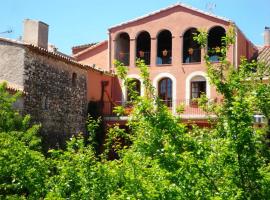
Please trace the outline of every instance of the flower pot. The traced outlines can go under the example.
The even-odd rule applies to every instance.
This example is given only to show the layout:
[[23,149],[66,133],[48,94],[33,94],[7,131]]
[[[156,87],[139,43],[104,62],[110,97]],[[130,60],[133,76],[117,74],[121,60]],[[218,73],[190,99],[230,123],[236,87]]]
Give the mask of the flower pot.
[[144,57],[145,52],[143,51],[139,51],[139,56],[140,58]]
[[162,54],[164,57],[168,55],[168,49],[167,51],[166,49],[162,51]]

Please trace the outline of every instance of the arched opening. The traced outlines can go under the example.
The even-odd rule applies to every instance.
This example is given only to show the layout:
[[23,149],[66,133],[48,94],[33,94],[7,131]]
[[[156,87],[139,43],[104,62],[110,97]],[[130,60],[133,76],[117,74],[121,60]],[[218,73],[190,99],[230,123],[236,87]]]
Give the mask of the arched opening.
[[130,38],[128,34],[126,33],[123,33],[119,34],[116,40],[115,57],[115,59],[123,63],[124,65],[129,66],[130,54]]
[[158,65],[165,64],[171,64],[172,62],[172,35],[170,31],[166,30],[163,30],[165,31],[160,32],[157,38],[158,38],[157,53],[157,63]]
[[172,80],[169,78],[165,78],[161,79],[158,83],[158,95],[159,97],[164,103],[166,105],[169,107],[172,107]]
[[143,31],[138,35],[136,43],[136,57],[140,59],[144,60],[146,65],[150,65],[151,51],[151,38],[149,33],[145,31]]
[[195,99],[199,98],[202,96],[200,95],[206,94],[206,81],[205,77],[201,76],[196,76],[192,78],[190,82],[190,88],[191,88],[190,92],[190,96],[191,102]]
[[132,101],[132,96],[135,95],[141,95],[141,84],[140,80],[133,78],[129,80],[127,90],[127,101]]
[[208,54],[210,61],[215,62],[219,61],[221,56],[221,51],[220,51],[223,44],[222,38],[226,36],[226,32],[224,28],[219,26],[216,26],[211,29],[208,34]]
[[196,28],[190,28],[184,33],[183,38],[183,63],[188,63],[201,62],[201,52],[200,45],[193,39],[194,35],[199,33]]

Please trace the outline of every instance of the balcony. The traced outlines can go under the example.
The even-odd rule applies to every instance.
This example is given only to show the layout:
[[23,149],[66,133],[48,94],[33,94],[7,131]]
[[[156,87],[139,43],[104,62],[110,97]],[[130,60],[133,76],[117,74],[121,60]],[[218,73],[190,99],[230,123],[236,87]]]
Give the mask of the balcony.
[[[184,119],[206,119],[209,117],[205,111],[204,111],[200,108],[199,107],[197,103],[191,100],[177,100],[173,101],[167,100],[169,101],[163,101],[165,105],[167,105],[170,110],[172,110],[173,105],[176,108],[181,105],[183,106],[184,110],[185,111],[179,115]],[[114,102],[104,102],[103,107],[103,116],[106,117],[116,117],[116,114],[112,111],[118,106],[123,106],[125,109],[124,116],[127,116],[132,110],[132,104],[129,102],[118,101]]]

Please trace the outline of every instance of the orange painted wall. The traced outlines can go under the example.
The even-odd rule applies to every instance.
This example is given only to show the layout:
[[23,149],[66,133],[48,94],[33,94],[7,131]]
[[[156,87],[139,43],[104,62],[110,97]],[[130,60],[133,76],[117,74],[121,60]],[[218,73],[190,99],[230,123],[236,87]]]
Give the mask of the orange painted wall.
[[242,57],[249,59],[253,58],[254,56],[258,51],[254,44],[253,44],[248,40],[246,38],[244,34],[239,30],[237,32],[237,40],[238,46],[237,44],[238,54],[238,63],[239,65]]
[[[113,66],[113,62],[115,55],[115,45],[117,36],[121,33],[126,32],[130,38],[130,58],[129,75],[138,75],[140,70],[135,66],[136,46],[136,39],[139,33],[146,31],[151,35],[151,64],[149,68],[150,73],[150,77],[152,81],[161,73],[168,73],[174,77],[176,81],[176,95],[174,100],[182,101],[187,98],[188,91],[186,91],[187,85],[186,83],[187,77],[196,72],[202,72],[206,73],[206,68],[203,62],[203,52],[202,55],[201,63],[186,64],[182,63],[183,35],[185,31],[192,27],[208,31],[215,26],[220,26],[227,30],[230,25],[230,22],[203,14],[180,6],[178,6],[163,11],[154,15],[109,29],[109,42],[103,45],[101,45],[77,57],[78,61],[87,64],[95,64],[105,70],[115,70]],[[168,65],[156,65],[156,59],[157,39],[158,33],[165,29],[169,30],[172,34],[172,64]],[[255,46],[247,40],[243,34],[238,30],[237,39],[237,48],[235,45],[230,48],[228,54],[228,59],[233,63],[240,62],[240,56],[245,56],[249,58],[256,52]],[[123,95],[121,91],[120,82],[116,77],[111,83],[112,98],[118,101],[122,100]],[[88,91],[93,93],[88,97],[99,96],[98,92],[92,92],[95,90],[99,90],[98,82],[93,86],[90,85],[94,83],[96,78],[100,81],[103,77],[93,76],[93,79],[89,73],[89,85],[93,88]],[[210,98],[220,98],[214,87],[210,87]],[[108,57],[109,59],[110,66],[108,66]],[[234,56],[238,55],[237,58]]]
[[96,67],[99,68],[109,71],[108,62],[108,42],[105,42],[100,45],[88,51],[85,50],[85,52],[76,56],[76,60],[81,63],[84,64],[91,65],[95,64]]
[[[101,97],[102,87],[102,81],[108,81],[109,83],[109,84],[106,88],[106,89],[111,97],[111,90],[112,84],[111,86],[112,80],[114,77],[110,75],[107,75],[101,72],[92,70],[90,70],[88,71],[87,90],[87,100],[90,101],[99,101]],[[105,95],[104,94],[104,99],[105,101],[109,101],[108,97]]]
[[[150,72],[150,77],[152,81],[161,73],[168,73],[175,77],[176,81],[176,101],[183,101],[188,98],[186,95],[186,78],[192,73],[200,71],[202,72],[206,72],[206,68],[203,62],[203,53],[202,56],[202,63],[186,64],[182,63],[183,34],[190,28],[194,27],[198,29],[203,29],[208,31],[215,26],[220,26],[227,30],[230,24],[229,22],[212,17],[181,7],[175,7],[175,8],[167,10],[152,16],[118,27],[110,29],[109,35],[111,44],[110,45],[111,57],[110,55],[111,67],[113,71],[113,62],[115,54],[114,50],[115,48],[115,40],[120,33],[125,32],[129,34],[130,38],[130,58],[129,75],[139,74],[139,72],[135,65],[136,43],[136,38],[141,31],[147,31],[151,37],[151,64],[149,68]],[[172,33],[172,65],[157,65],[156,62],[157,36],[160,31],[166,29]],[[215,98],[218,96],[216,92],[215,88],[211,87],[210,98]],[[231,47],[228,53],[228,57],[233,63],[233,47]]]

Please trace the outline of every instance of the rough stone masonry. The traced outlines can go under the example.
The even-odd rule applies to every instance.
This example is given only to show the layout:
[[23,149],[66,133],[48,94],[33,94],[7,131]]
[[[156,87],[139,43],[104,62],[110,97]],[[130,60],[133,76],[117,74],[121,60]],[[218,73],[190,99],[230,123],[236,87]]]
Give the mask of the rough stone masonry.
[[57,146],[63,146],[66,139],[70,138],[71,136],[80,132],[85,133],[85,126],[87,115],[87,68],[80,65],[60,55],[48,51],[39,47],[5,39],[0,39],[0,81],[5,81],[16,85],[24,91],[22,107],[23,113],[31,114],[32,122],[42,124],[41,133],[43,137],[44,145],[46,149]]

